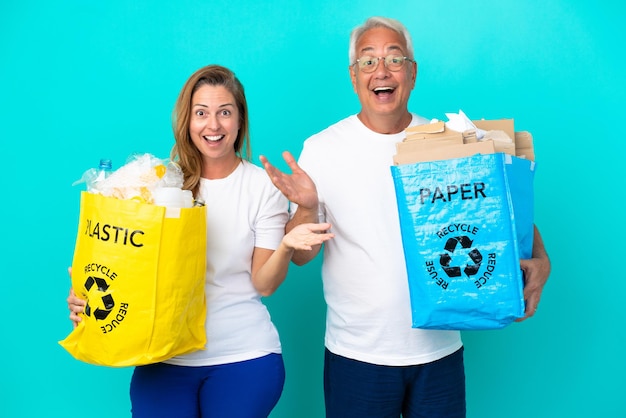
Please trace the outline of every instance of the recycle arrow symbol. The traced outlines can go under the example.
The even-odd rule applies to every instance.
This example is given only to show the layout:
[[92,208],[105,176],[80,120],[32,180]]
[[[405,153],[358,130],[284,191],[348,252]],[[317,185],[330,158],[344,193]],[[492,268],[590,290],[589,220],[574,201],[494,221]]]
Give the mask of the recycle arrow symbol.
[[85,286],[88,292],[91,288],[92,288],[94,284],[96,284],[99,291],[105,292],[107,290],[109,286],[104,278],[89,276],[86,281]]
[[[108,316],[115,304],[112,295],[106,294],[101,297],[102,302],[105,309],[96,308],[93,312],[93,314],[96,320],[104,320]],[[95,284],[99,292],[105,292],[108,290],[109,286],[105,279],[99,277],[89,276],[85,283],[85,287],[89,292]],[[87,316],[91,316],[92,310],[89,301],[85,308],[85,312]]]
[[[445,250],[450,253],[454,253],[455,249],[457,248],[457,244],[461,243],[461,248],[472,248],[473,242],[468,236],[459,236],[457,237],[449,238],[444,247]],[[468,276],[475,275],[479,270],[482,259],[482,254],[475,248],[468,253],[468,255],[474,264],[467,264],[463,271]],[[457,277],[461,276],[461,267],[457,266],[450,266],[450,262],[452,261],[452,257],[447,253],[440,254],[440,264],[445,272],[450,277]]]

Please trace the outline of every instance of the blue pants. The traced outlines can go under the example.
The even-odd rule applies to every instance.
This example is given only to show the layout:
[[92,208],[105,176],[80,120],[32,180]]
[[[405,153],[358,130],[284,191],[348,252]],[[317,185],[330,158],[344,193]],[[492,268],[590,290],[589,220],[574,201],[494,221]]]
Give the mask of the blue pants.
[[131,380],[130,393],[132,408],[132,417],[137,418],[225,418],[267,418],[281,396],[285,378],[285,372],[282,354],[270,354],[260,358],[239,362],[213,366],[195,367],[178,366],[161,363],[136,367]]
[[339,356],[327,350],[325,354],[324,381],[326,412],[326,418],[399,418],[402,414],[402,418],[462,418],[466,416],[465,390],[465,376],[463,360],[463,347],[456,352],[439,360],[426,364],[410,366],[384,366],[366,363]]

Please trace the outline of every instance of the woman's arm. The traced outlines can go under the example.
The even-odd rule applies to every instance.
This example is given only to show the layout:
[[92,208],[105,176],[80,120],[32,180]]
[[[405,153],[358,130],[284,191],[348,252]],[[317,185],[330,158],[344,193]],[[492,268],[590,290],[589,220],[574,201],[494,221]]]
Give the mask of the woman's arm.
[[282,284],[287,274],[290,261],[295,251],[299,251],[303,252],[312,251],[314,247],[318,247],[324,242],[330,239],[334,236],[332,233],[324,232],[330,229],[330,224],[324,223],[321,224],[311,223],[301,224],[291,229],[283,238],[279,246],[276,250],[272,250],[255,247],[252,260],[252,282],[256,290],[263,296],[270,296]]

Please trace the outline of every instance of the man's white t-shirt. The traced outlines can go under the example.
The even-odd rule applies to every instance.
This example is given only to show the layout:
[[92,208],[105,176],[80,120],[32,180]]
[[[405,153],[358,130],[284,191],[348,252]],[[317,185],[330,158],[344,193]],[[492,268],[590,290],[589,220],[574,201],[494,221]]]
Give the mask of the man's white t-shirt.
[[284,227],[288,217],[288,201],[273,185],[264,170],[244,160],[227,178],[214,180],[202,179],[198,197],[206,201],[207,213],[207,264],[205,288],[207,305],[206,331],[207,335],[206,349],[170,359],[166,363],[187,366],[203,366],[229,363],[257,358],[270,353],[281,353],[279,336],[268,311],[251,281],[251,263],[254,247],[276,250],[284,235]]
[[[393,181],[390,168],[397,143],[403,141],[404,133],[390,135],[378,134],[368,129],[354,114],[306,140],[298,163],[316,184],[320,202],[320,210],[336,236],[324,244],[322,275],[327,311],[325,345],[331,352],[346,357],[374,364],[397,366],[421,364],[437,360],[458,350],[462,345],[459,332],[412,329],[410,298]],[[414,114],[411,126],[430,122]]]

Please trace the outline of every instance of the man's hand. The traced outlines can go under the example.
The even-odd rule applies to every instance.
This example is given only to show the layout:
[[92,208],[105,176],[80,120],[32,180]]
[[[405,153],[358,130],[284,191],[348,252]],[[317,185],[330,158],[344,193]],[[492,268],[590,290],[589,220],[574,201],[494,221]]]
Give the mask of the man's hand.
[[542,238],[536,226],[534,232],[532,259],[520,260],[520,264],[521,268],[524,273],[524,298],[526,306],[525,311],[525,316],[517,320],[518,323],[529,318],[535,314],[539,304],[542,292],[550,273],[551,267],[551,263],[545,250]]
[[261,155],[259,158],[272,182],[285,196],[288,200],[295,203],[302,208],[316,211],[319,203],[315,184],[305,171],[301,169],[290,152],[286,151],[283,154],[283,158],[288,165],[292,173],[291,175],[287,175],[279,170],[270,163],[266,157]]

